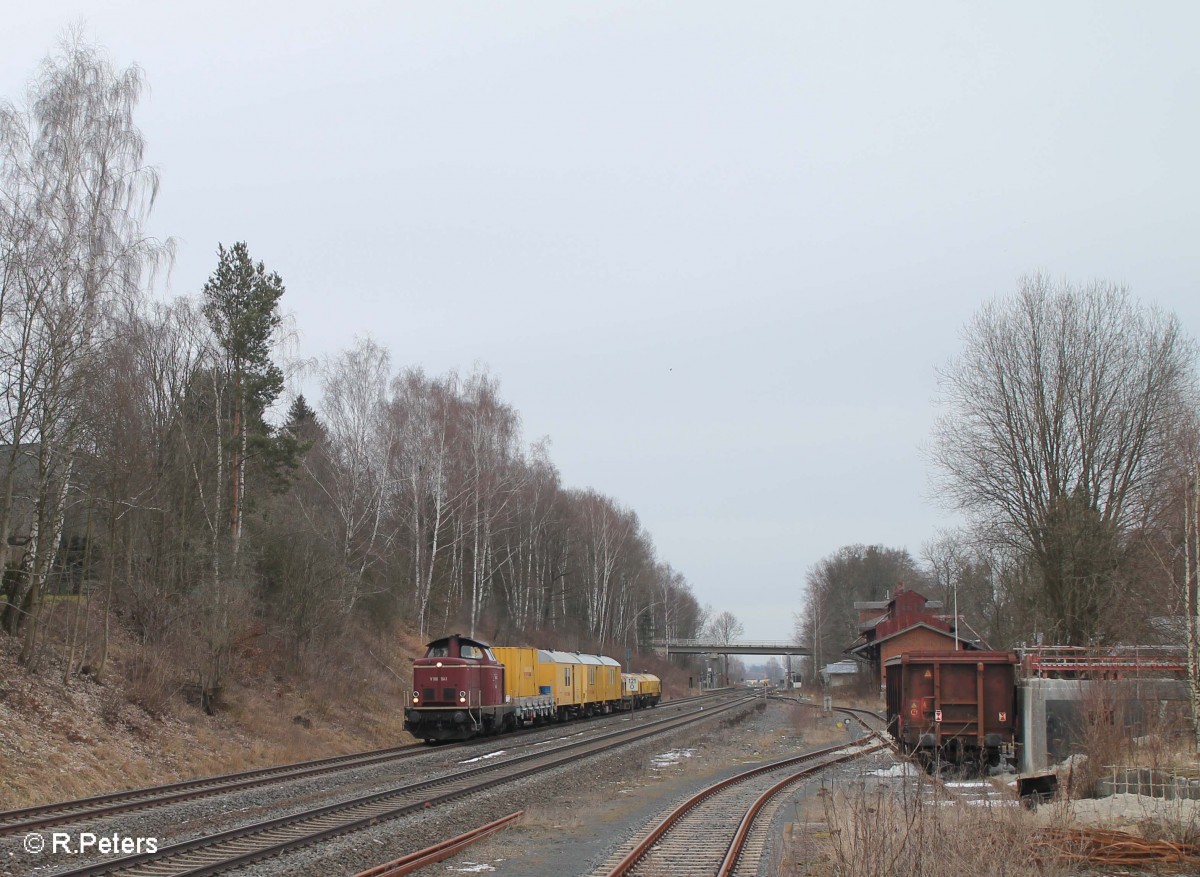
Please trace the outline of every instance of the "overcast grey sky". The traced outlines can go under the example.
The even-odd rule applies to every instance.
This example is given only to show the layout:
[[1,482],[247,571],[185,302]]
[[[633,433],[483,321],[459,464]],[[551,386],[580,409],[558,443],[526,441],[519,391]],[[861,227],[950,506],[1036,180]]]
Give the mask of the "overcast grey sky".
[[637,510],[664,558],[687,575],[699,600],[740,615],[750,637],[787,639],[807,568],[842,545],[863,541],[912,551],[955,519],[935,504],[922,451],[935,419],[936,369],[958,350],[960,329],[985,299],[1013,292],[1021,275],[1039,270],[1068,281],[1111,280],[1179,315],[1191,334],[1200,334],[1200,51],[1200,3],[634,3],[172,2],[44,2],[8,4],[0,33],[0,93],[13,99],[67,25],[78,20],[118,65],[140,64],[152,89],[137,116],[164,180],[153,228],[181,242],[169,293],[194,295],[215,266],[217,242],[247,241],[252,255],[283,275],[306,357],[338,352],[366,333],[390,349],[395,362],[437,373],[487,364],[522,417],[529,440],[548,434],[566,485],[595,487]]

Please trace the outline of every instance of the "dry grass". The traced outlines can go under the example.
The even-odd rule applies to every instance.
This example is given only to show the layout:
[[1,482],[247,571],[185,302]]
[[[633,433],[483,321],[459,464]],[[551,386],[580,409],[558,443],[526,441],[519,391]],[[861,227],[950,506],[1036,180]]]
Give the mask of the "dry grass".
[[1052,864],[1037,861],[1027,841],[1036,824],[1033,815],[1022,809],[956,805],[938,798],[934,784],[925,777],[904,785],[862,783],[840,790],[822,790],[824,825],[800,838],[793,833],[788,836],[778,870],[781,877],[817,872],[835,877],[885,877],[915,875],[926,877],[960,877],[965,873],[978,877],[1053,877],[1057,872]]
[[560,806],[547,803],[529,803],[519,824],[522,831],[556,836],[576,833],[584,827],[584,821],[578,810],[565,810]]
[[[79,674],[65,681],[62,631],[49,628],[39,670],[33,673],[17,664],[18,639],[0,636],[0,749],[5,763],[0,775],[0,810],[128,788],[411,742],[412,738],[401,729],[414,644],[401,637],[373,636],[365,651],[335,654],[315,672],[288,675],[256,651],[243,656],[226,686],[221,711],[209,717],[184,696],[188,672],[168,655],[127,640],[114,622],[109,667],[101,680]],[[90,629],[99,630],[99,622],[93,618]]]
[[834,699],[835,705],[859,709],[865,709],[880,713],[884,712],[885,704],[881,695],[877,692],[864,693],[848,690],[836,692]]
[[772,731],[758,734],[750,738],[749,742],[753,749],[757,751],[770,751],[786,733],[785,729],[777,729]]
[[824,714],[819,706],[808,705],[797,703],[789,708],[789,715],[792,725],[806,745],[817,747],[846,741],[846,733],[844,728],[838,726],[839,722],[844,720],[841,714]]
[[1080,742],[1081,755],[1072,757],[1058,769],[1061,789],[1068,798],[1086,798],[1096,796],[1098,781],[1112,775],[1114,768],[1134,767],[1168,771],[1200,777],[1200,767],[1191,741],[1190,722],[1185,705],[1140,698],[1136,680],[1085,687],[1078,718],[1072,723],[1071,736]]

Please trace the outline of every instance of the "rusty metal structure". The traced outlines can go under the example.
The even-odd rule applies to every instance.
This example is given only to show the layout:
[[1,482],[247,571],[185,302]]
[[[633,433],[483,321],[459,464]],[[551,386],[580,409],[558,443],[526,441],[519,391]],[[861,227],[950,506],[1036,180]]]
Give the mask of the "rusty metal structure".
[[1187,671],[1186,654],[1182,648],[1165,646],[1118,646],[1106,648],[1093,648],[1069,646],[1047,646],[1021,648],[1021,663],[1024,678],[1073,678],[1118,679],[1166,676],[1185,676]]
[[903,749],[925,757],[953,763],[977,762],[996,765],[1001,757],[1014,751],[1018,728],[1016,689],[1017,656],[1014,652],[922,650],[907,652],[886,662],[887,719],[891,735]]

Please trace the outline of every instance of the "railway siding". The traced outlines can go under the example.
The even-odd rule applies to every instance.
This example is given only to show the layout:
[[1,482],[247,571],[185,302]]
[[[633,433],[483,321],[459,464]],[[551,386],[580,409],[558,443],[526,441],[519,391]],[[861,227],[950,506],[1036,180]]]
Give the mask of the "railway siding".
[[[740,857],[747,863],[740,873],[756,873],[774,811],[769,803],[780,791],[828,766],[859,757],[886,745],[874,738],[864,742],[828,747],[756,767],[707,787],[688,798],[623,847],[595,873],[592,877],[684,877],[734,874]],[[757,823],[760,831],[752,831]]]

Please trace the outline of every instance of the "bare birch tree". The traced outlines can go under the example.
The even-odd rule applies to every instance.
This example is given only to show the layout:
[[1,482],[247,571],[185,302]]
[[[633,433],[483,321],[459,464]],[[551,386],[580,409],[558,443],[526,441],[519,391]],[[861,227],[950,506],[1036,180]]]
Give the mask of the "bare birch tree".
[[526,462],[526,473],[514,517],[516,522],[506,533],[506,554],[512,560],[501,570],[501,579],[506,595],[506,608],[509,622],[518,630],[540,625],[547,617],[554,580],[553,571],[555,554],[550,534],[560,507],[559,496],[561,489],[558,473],[549,457],[545,441],[534,444]]
[[1183,616],[1183,629],[1194,749],[1200,753],[1200,411],[1181,413],[1175,438],[1179,448],[1178,465],[1172,483],[1173,503],[1160,531],[1153,529],[1146,533],[1146,543],[1163,571],[1172,591],[1171,597]]
[[618,571],[623,554],[638,531],[636,517],[629,511],[618,508],[609,498],[594,491],[584,491],[575,495],[579,518],[580,541],[579,548],[583,553],[583,590],[585,614],[588,632],[600,641],[604,641],[611,635],[612,613],[617,603],[619,582]]
[[1183,481],[1183,587],[1186,617],[1188,677],[1194,745],[1196,751],[1200,752],[1200,460],[1193,458]]
[[[132,120],[144,84],[138,68],[116,71],[102,53],[73,32],[64,41],[58,54],[44,62],[23,111],[6,104],[0,112],[0,139],[3,143],[3,211],[0,232],[12,237],[13,248],[6,239],[2,312],[7,323],[0,336],[18,341],[3,352],[10,445],[16,450],[26,438],[36,443],[37,477],[30,566],[25,576],[18,576],[5,624],[11,631],[28,621],[22,659],[31,660],[41,594],[56,557],[79,438],[81,401],[98,348],[105,342],[106,321],[117,299],[138,295],[147,272],[171,251],[143,234],[143,225],[157,193],[158,175],[143,163],[144,141]],[[0,526],[6,538],[10,532],[11,489],[0,491]],[[0,562],[7,566],[7,538],[0,540]]]
[[339,589],[340,607],[345,614],[353,611],[362,593],[366,573],[378,561],[390,535],[385,526],[385,513],[393,496],[390,469],[396,441],[395,420],[389,416],[388,395],[391,379],[390,358],[387,351],[369,339],[361,339],[354,348],[326,361],[321,373],[322,397],[320,409],[326,431],[331,464],[328,477],[319,485],[329,498],[331,510],[338,520],[337,535],[343,566],[343,580]]
[[[725,610],[715,616],[709,621],[707,631],[709,636],[718,644],[727,645],[734,643],[736,639],[744,634],[744,625],[732,612]],[[723,668],[724,684],[729,685],[731,664],[729,655],[725,654],[723,658]]]
[[397,436],[397,452],[393,457],[393,480],[402,495],[396,500],[408,529],[414,599],[419,634],[425,637],[438,562],[448,547],[453,547],[449,535],[453,516],[463,494],[450,479],[452,435],[457,377],[453,374],[443,381],[430,381],[420,370],[410,370],[394,381],[391,409]]
[[493,580],[498,568],[507,568],[513,556],[509,553],[497,558],[496,538],[514,497],[521,487],[523,472],[518,463],[519,419],[514,409],[500,400],[497,381],[485,372],[477,372],[467,381],[463,401],[466,420],[463,431],[468,478],[466,499],[471,512],[469,524],[471,535],[471,580],[468,617],[468,627],[473,637],[490,594]]

